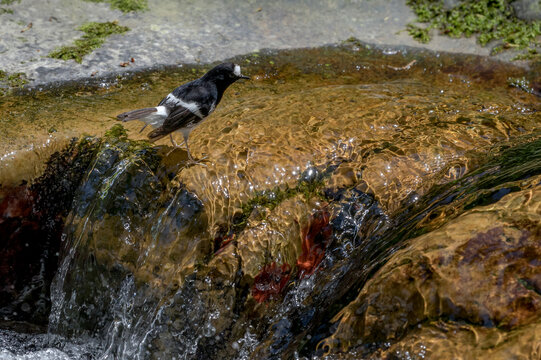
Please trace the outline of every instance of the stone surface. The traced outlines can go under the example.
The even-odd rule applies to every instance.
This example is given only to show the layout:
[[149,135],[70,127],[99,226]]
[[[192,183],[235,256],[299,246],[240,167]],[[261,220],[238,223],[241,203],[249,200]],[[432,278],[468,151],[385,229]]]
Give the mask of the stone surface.
[[[80,340],[89,335],[102,346],[92,354],[104,358],[171,358],[180,352],[187,358],[293,358],[297,350],[309,357],[319,354],[317,344],[335,330],[329,321],[355,298],[368,280],[407,239],[426,231],[441,239],[441,226],[454,227],[449,238],[470,239],[474,245],[461,251],[478,274],[499,259],[485,249],[516,250],[516,243],[529,246],[532,237],[522,239],[522,232],[493,215],[482,226],[464,237],[454,219],[469,208],[490,204],[521,219],[515,203],[504,200],[539,183],[541,150],[538,129],[538,98],[526,91],[506,85],[509,77],[523,76],[520,70],[482,58],[415,53],[388,55],[351,41],[347,46],[264,53],[238,58],[247,64],[254,81],[232,85],[215,114],[194,131],[189,143],[196,158],[207,157],[201,165],[186,166],[187,153],[182,149],[171,149],[167,138],[158,145],[127,139],[144,138],[140,122],[127,123],[127,132],[117,125],[106,133],[79,187],[64,228],[66,252],[52,287],[51,331]],[[194,76],[205,69],[184,67],[175,72],[142,74],[108,89],[55,98],[38,98],[33,108],[20,104],[5,111],[18,126],[44,116],[46,107],[60,108],[70,126],[75,113],[81,129],[95,129],[116,123],[105,117],[155,101],[182,76]],[[527,327],[527,304],[517,303],[521,311],[514,326],[503,327],[509,313],[494,317],[507,333]],[[509,281],[479,289],[487,291],[531,287],[529,267],[525,266],[517,287]],[[411,291],[409,277],[397,276],[392,289],[384,291]],[[484,310],[471,306],[468,319],[486,318]],[[57,113],[49,113],[52,123],[61,132]],[[449,292],[463,287],[446,278]],[[394,310],[393,297],[379,307]],[[372,323],[391,314],[370,314]],[[472,297],[461,294],[459,300],[470,305]],[[355,332],[350,342],[364,341]],[[498,297],[486,306],[499,307]],[[10,133],[19,134],[22,128],[13,126]],[[405,268],[416,276],[417,267]],[[505,235],[513,241],[500,241]],[[420,256],[420,267],[427,262]]]
[[50,307],[49,288],[53,277],[57,269],[64,219],[68,212],[76,190],[92,158],[95,144],[84,141],[80,143],[73,142],[62,151],[55,153],[47,163],[46,171],[31,185],[26,183],[16,187],[0,187],[0,322],[27,321],[41,325],[47,325]]
[[[535,187],[505,197],[495,204],[477,208],[463,215],[439,229],[410,241],[406,248],[395,253],[392,257],[365,286],[356,299],[341,311],[334,320],[338,322],[337,331],[323,343],[330,348],[340,347],[344,350],[356,345],[400,340],[416,328],[436,319],[448,319],[487,328],[496,327],[501,330],[511,331],[530,324],[539,324],[541,311],[541,269],[538,262],[541,257],[541,210],[541,188]],[[532,183],[538,183],[538,178]]]
[[525,20],[541,20],[541,1],[537,0],[518,0],[511,3],[513,7],[517,16],[518,17]]
[[[524,326],[512,332],[506,332],[496,328],[489,328],[466,324],[460,324],[449,322],[434,322],[417,330],[413,330],[401,341],[383,351],[379,351],[368,358],[372,360],[393,358],[402,359],[417,358],[442,359],[477,359],[488,358],[494,360],[505,360],[512,359],[523,360],[538,359],[541,345],[541,326],[539,322]],[[356,359],[353,355],[349,358]]]
[[[0,12],[0,69],[10,73],[23,72],[30,78],[33,85],[84,78],[99,77],[163,65],[216,61],[266,48],[289,48],[310,47],[339,42],[352,37],[381,46],[412,46],[441,51],[488,55],[489,49],[478,46],[475,39],[452,39],[438,35],[428,44],[424,45],[414,41],[404,29],[416,17],[403,0],[379,1],[332,1],[328,0],[306,1],[288,1],[282,0],[262,3],[257,1],[186,1],[150,0],[148,11],[125,14],[118,10],[112,10],[107,3],[98,3],[80,0],[74,1],[58,0],[42,1],[23,0],[2,7],[14,13]],[[103,22],[115,20],[131,29],[127,34],[110,36],[103,46],[84,58],[82,64],[48,58],[48,54],[57,47],[70,44],[83,34],[76,29],[82,24],[91,21]],[[120,67],[126,61],[128,66]]]

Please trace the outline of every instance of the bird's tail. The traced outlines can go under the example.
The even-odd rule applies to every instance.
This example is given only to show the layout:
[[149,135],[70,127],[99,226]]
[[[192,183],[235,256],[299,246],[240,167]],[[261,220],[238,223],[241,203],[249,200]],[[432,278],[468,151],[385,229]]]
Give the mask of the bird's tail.
[[129,121],[143,118],[153,113],[157,112],[157,110],[154,106],[153,108],[145,108],[131,111],[123,113],[117,116],[117,119],[126,122],[124,121]]
[[161,128],[157,128],[152,131],[147,135],[151,142],[152,141],[153,142],[158,140],[166,136],[171,132],[169,130],[169,132],[164,129],[160,127]]

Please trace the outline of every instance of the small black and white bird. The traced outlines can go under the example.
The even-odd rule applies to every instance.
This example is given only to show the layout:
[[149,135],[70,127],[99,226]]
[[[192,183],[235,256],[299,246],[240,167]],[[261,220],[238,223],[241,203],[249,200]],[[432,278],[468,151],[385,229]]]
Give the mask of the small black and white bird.
[[158,106],[130,111],[118,115],[116,119],[124,121],[141,120],[147,124],[140,130],[142,131],[149,125],[156,128],[147,135],[152,142],[169,135],[174,147],[179,146],[173,141],[172,132],[180,131],[183,135],[189,159],[194,162],[188,147],[188,138],[191,131],[213,112],[222,98],[223,94],[228,87],[239,79],[250,79],[250,77],[242,75],[240,66],[232,63],[222,63],[209,71],[200,78],[187,83],[178,87],[161,100]]

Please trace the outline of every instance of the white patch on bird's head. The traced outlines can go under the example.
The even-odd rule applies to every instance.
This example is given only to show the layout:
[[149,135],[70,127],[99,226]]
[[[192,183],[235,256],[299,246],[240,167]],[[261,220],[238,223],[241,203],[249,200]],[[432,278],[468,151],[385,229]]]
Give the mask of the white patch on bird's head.
[[235,64],[234,69],[234,74],[238,77],[242,76],[241,75],[241,70],[240,66]]

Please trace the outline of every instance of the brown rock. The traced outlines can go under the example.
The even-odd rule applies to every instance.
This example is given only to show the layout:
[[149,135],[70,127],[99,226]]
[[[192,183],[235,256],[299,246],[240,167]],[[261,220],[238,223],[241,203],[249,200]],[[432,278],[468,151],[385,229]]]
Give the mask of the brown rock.
[[463,215],[437,230],[412,240],[408,247],[395,253],[392,257],[365,286],[356,299],[341,311],[333,321],[339,321],[336,332],[322,343],[331,347],[341,346],[344,350],[355,344],[387,341],[401,338],[415,327],[431,319],[449,319],[488,328],[497,327],[502,330],[510,330],[540,321],[541,307],[541,228],[541,189],[535,188],[508,195],[493,205],[477,208]]

